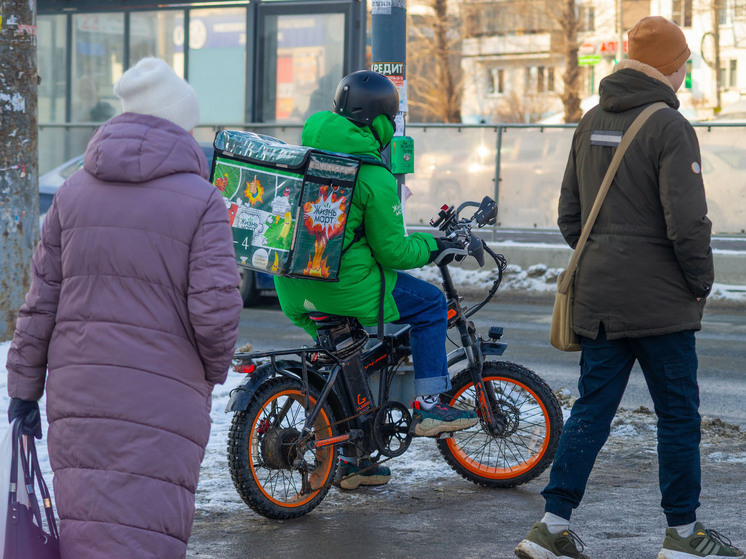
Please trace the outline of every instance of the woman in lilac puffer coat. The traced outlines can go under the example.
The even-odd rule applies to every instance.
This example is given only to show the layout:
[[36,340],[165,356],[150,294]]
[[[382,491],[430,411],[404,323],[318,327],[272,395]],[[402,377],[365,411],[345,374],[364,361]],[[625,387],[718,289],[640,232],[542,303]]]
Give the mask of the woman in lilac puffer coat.
[[210,430],[211,395],[214,384],[224,382],[235,346],[241,302],[237,287],[239,282],[227,212],[219,192],[209,184],[206,162],[200,148],[187,130],[193,129],[197,97],[181,99],[182,88],[175,79],[194,92],[161,61],[148,58],[123,75],[118,92],[126,111],[136,70],[155,83],[145,90],[149,95],[167,82],[161,102],[147,100],[156,110],[124,113],[103,124],[89,143],[82,168],[60,188],[44,221],[41,241],[33,258],[33,284],[21,309],[8,358],[8,387],[11,398],[34,403],[42,397],[46,377],[49,457],[54,474],[55,497],[61,524],[62,559],[183,559],[192,526],[198,476]]

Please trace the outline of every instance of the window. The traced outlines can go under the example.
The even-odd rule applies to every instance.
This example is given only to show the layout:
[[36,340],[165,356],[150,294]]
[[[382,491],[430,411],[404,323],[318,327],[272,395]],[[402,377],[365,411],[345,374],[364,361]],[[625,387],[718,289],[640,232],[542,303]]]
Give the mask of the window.
[[532,67],[525,67],[524,76],[524,93],[527,94],[532,91]]
[[537,92],[542,94],[545,90],[545,67],[540,65],[537,69]]
[[556,91],[555,90],[555,74],[554,69],[553,67],[549,67],[547,73],[547,91],[552,92]]
[[590,32],[595,31],[595,8],[592,6],[579,6],[579,32]]
[[734,59],[729,61],[729,87],[733,89],[737,89],[737,60]]
[[491,68],[488,72],[488,83],[487,90],[490,95],[500,94],[504,93],[505,70],[501,68]]
[[680,26],[688,28],[692,26],[692,0],[672,0],[672,20]]
[[746,17],[746,0],[733,0],[734,2],[733,8],[734,12],[734,19],[742,19]]

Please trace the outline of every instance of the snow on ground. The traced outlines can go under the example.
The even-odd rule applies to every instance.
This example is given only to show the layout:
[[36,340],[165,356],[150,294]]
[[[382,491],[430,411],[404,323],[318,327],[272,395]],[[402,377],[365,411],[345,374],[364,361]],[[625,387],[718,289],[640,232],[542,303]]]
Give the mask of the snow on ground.
[[[197,494],[197,508],[204,512],[242,509],[246,506],[235,491],[228,471],[226,446],[232,415],[224,412],[230,393],[245,377],[232,372],[223,386],[216,386],[213,396],[212,430],[201,472],[200,482]],[[415,439],[407,452],[389,463],[399,477],[405,477],[410,483],[438,477],[456,476],[441,457],[433,441],[426,439]],[[648,410],[619,410],[613,425],[610,444],[633,444],[648,452],[655,452],[655,416]],[[560,269],[537,265],[523,271],[519,266],[510,265],[505,272],[501,291],[512,290],[539,293],[550,293],[554,291]],[[452,266],[451,271],[455,283],[460,290],[489,287],[494,278],[495,270],[466,270]],[[738,428],[724,423],[717,419],[703,418],[703,429],[706,433],[703,442],[703,451],[712,437],[741,438],[745,436]],[[746,286],[734,286],[715,284],[711,298],[739,302],[746,301]],[[6,360],[10,342],[0,342],[0,410],[7,410],[8,405]],[[710,461],[746,464],[746,453],[726,453],[717,451],[705,454]],[[43,472],[51,491],[52,476],[44,438],[36,444]],[[432,265],[415,272],[417,276],[429,281],[439,282],[438,270]],[[563,406],[564,416],[568,417],[572,399],[568,391],[560,391],[558,395]],[[40,403],[44,435],[47,428],[44,398]],[[327,500],[339,499],[339,492],[330,492]],[[5,423],[0,416],[0,426]]]
[[[508,265],[504,272],[500,289],[500,293],[512,291],[517,292],[543,294],[551,294],[555,293],[557,278],[564,268],[550,268],[543,264],[538,264],[525,269],[515,265]],[[460,291],[472,287],[481,291],[490,287],[498,272],[494,269],[484,269],[472,270],[450,265],[449,269],[453,279]],[[746,302],[746,286],[715,283],[708,298],[711,301],[727,301],[735,303],[741,303]],[[409,270],[407,273],[429,282],[441,284],[440,270],[435,266],[430,265],[416,270]]]

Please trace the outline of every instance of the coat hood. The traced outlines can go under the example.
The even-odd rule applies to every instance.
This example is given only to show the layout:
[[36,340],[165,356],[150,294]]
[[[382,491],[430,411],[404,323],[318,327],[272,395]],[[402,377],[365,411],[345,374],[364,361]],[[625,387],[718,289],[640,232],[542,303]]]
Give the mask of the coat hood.
[[599,89],[600,105],[604,110],[611,112],[623,112],[638,107],[660,101],[664,102],[674,109],[678,109],[679,101],[673,89],[665,77],[656,69],[648,65],[632,60],[624,60],[616,65],[613,73],[601,80]]
[[[304,146],[331,151],[357,155],[365,154],[374,156],[380,159],[379,144],[372,132],[367,126],[359,126],[340,115],[327,111],[323,111],[310,116],[303,127],[302,142]],[[378,115],[372,125],[384,144],[388,144],[393,136],[393,127],[384,115]]]
[[96,132],[89,143],[84,158],[84,167],[86,171],[102,181],[126,183],[141,183],[178,173],[194,173],[208,180],[209,174],[206,159],[198,143],[188,132],[172,122],[153,116],[134,113],[123,113],[102,125]]

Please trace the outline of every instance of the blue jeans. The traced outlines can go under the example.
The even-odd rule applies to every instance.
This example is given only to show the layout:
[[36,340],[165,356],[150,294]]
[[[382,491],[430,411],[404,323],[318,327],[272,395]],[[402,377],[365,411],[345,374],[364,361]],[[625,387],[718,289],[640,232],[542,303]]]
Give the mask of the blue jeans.
[[700,439],[699,391],[697,381],[697,361],[694,332],[686,331],[665,335],[608,341],[602,327],[596,340],[581,337],[582,351],[580,363],[579,397],[564,428],[550,473],[550,481],[542,493],[546,501],[545,510],[567,519],[582,499],[589,476],[597,455],[609,436],[611,423],[624,393],[634,361],[639,361],[652,399],[657,417],[659,484],[662,497],[661,504],[669,526],[688,524],[696,520],[701,484],[699,447]]
[[401,318],[394,323],[411,325],[410,340],[415,377],[415,394],[419,396],[437,394],[447,391],[451,388],[450,378],[448,372],[445,347],[447,326],[447,306],[444,294],[438,287],[404,273],[398,273],[398,277],[392,294]]

